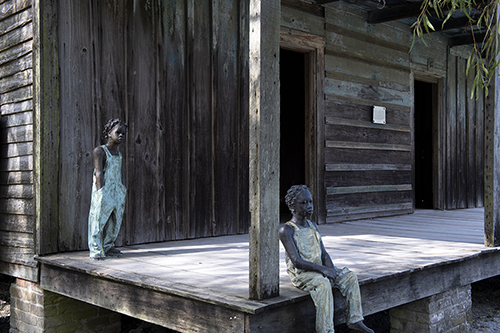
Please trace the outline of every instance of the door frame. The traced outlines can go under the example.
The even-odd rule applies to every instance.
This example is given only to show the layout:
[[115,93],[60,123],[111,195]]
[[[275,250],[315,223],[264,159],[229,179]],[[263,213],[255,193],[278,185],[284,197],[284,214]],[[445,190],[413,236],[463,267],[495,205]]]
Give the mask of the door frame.
[[280,32],[280,48],[302,53],[306,54],[306,70],[305,77],[307,81],[306,85],[309,90],[306,95],[305,144],[305,157],[306,161],[305,170],[305,176],[306,184],[310,187],[315,203],[316,208],[313,215],[313,219],[320,224],[326,223],[326,200],[324,182],[325,157],[324,154],[324,86],[325,66],[324,61],[325,37],[318,36],[287,28],[281,27]]

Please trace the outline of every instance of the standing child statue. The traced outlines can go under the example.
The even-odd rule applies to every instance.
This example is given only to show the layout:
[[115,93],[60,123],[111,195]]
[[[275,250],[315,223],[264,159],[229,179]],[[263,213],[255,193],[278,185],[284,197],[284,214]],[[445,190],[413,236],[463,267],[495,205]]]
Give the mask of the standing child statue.
[[102,260],[106,257],[121,257],[122,253],[114,247],[114,244],[119,232],[122,221],[125,205],[126,189],[124,181],[122,155],[118,147],[125,137],[127,129],[127,125],[120,119],[111,119],[106,123],[103,133],[107,144],[96,147],[93,151],[94,170],[92,194],[88,226],[88,242],[91,260]]
[[335,267],[323,244],[317,225],[309,219],[313,212],[313,201],[309,188],[304,185],[295,185],[288,190],[285,200],[292,214],[292,219],[280,227],[279,234],[280,239],[286,251],[286,257],[287,271],[293,284],[300,289],[310,293],[316,308],[316,333],[329,333],[334,332],[334,301],[332,287],[336,287],[346,299],[345,311],[347,324],[350,329],[367,333],[375,332],[364,325],[361,304],[361,298],[357,276],[346,267],[340,270]]

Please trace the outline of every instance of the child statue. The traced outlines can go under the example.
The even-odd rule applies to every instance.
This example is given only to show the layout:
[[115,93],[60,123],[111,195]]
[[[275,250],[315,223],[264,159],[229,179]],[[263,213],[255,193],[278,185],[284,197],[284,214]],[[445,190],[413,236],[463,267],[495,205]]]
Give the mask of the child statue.
[[314,222],[309,220],[313,212],[313,201],[309,188],[304,185],[295,185],[288,190],[285,199],[292,214],[292,219],[281,226],[279,232],[279,237],[286,251],[286,257],[287,271],[293,284],[300,289],[310,293],[316,308],[316,333],[334,333],[334,301],[332,287],[336,287],[346,299],[346,321],[349,328],[356,331],[367,333],[375,332],[364,325],[363,319],[359,286],[357,276],[347,268],[337,269],[326,251],[321,238],[318,227]]
[[111,119],[106,124],[103,132],[106,143],[93,149],[93,156],[94,168],[92,194],[88,225],[88,242],[91,260],[102,260],[107,257],[122,257],[122,253],[114,247],[114,244],[119,232],[123,217],[125,205],[126,189],[124,182],[122,155],[118,148],[120,144],[125,138],[127,130],[127,126],[121,119]]

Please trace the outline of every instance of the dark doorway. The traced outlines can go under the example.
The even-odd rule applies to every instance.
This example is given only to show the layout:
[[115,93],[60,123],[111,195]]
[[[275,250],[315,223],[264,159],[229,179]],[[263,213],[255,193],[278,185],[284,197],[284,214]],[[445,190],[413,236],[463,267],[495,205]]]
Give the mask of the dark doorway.
[[287,191],[292,185],[305,184],[305,169],[306,159],[305,155],[306,105],[306,54],[282,49],[280,51],[280,162],[280,213],[282,220],[290,218],[289,210],[285,202],[284,197]]
[[435,108],[435,92],[436,84],[420,81],[415,81],[414,87],[415,99],[415,121],[414,125],[415,135],[415,207],[422,209],[433,209],[433,158],[434,154],[433,147],[433,112]]

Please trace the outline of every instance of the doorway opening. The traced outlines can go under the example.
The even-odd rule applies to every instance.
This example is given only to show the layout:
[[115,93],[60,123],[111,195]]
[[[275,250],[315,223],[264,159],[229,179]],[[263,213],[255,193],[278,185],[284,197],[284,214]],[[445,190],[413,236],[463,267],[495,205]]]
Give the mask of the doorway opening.
[[437,154],[436,143],[437,123],[435,119],[437,119],[437,84],[415,80],[414,85],[414,95],[415,99],[414,116],[415,167],[415,179],[414,183],[415,189],[415,208],[420,209],[435,209],[435,195],[434,191],[435,179],[435,169]]
[[280,164],[280,215],[282,222],[290,218],[290,212],[285,202],[284,198],[288,189],[293,185],[306,184],[306,146],[307,102],[308,83],[306,77],[307,65],[306,67],[307,54],[284,49],[280,49]]

